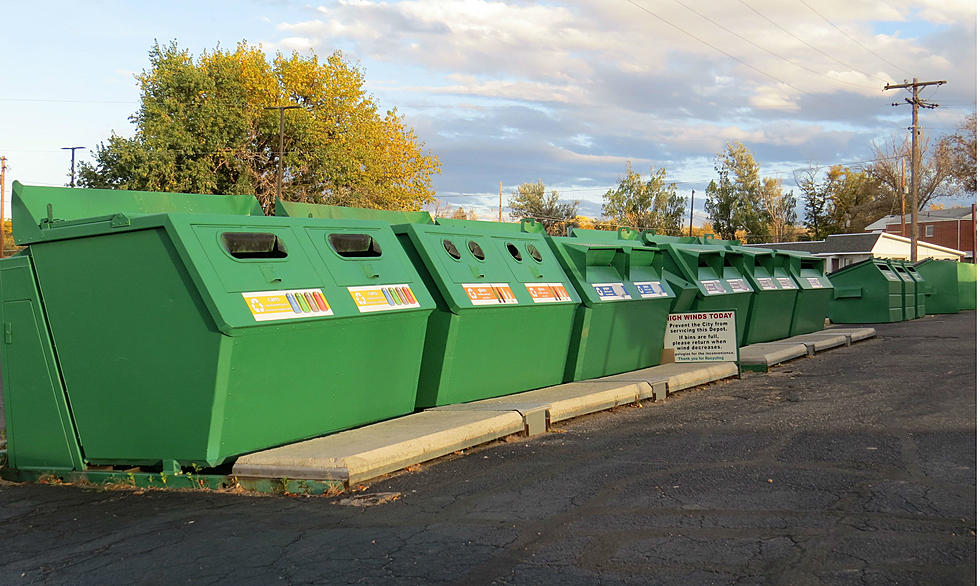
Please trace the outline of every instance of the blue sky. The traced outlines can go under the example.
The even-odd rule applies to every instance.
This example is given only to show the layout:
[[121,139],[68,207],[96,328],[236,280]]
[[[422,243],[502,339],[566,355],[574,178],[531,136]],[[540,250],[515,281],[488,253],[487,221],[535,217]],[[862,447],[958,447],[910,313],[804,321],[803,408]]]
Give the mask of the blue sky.
[[598,215],[602,193],[623,174],[627,160],[639,171],[664,167],[683,195],[696,190],[696,207],[701,209],[704,184],[713,177],[713,157],[729,140],[742,140],[758,158],[764,175],[781,177],[789,190],[794,168],[869,160],[872,143],[906,135],[910,109],[889,107],[901,94],[880,91],[885,82],[910,78],[950,80],[946,86],[924,90],[924,96],[945,106],[922,114],[922,124],[932,137],[950,133],[976,106],[976,3],[968,0],[843,1],[839,0],[606,0],[551,2],[471,0],[349,0],[308,4],[283,0],[241,0],[234,2],[170,2],[165,5],[116,1],[12,3],[3,10],[6,23],[34,23],[4,28],[5,88],[0,90],[0,153],[8,158],[7,202],[10,182],[56,185],[67,183],[69,154],[60,147],[80,145],[91,149],[114,133],[131,134],[128,118],[139,106],[134,75],[147,67],[147,52],[154,41],[176,41],[196,54],[219,45],[231,47],[243,39],[269,50],[327,53],[339,49],[365,69],[368,87],[383,108],[397,107],[422,140],[442,161],[443,173],[434,180],[438,198],[494,216],[499,181],[506,193],[520,182],[542,180],[566,199],[581,199],[584,213]]

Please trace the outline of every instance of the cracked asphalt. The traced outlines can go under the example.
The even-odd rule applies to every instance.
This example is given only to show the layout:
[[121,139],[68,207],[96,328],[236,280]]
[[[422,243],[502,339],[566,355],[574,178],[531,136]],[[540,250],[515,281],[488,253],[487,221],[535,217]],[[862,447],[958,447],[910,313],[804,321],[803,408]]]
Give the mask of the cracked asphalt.
[[369,506],[351,506],[359,497],[262,497],[200,492],[120,492],[38,485],[0,484],[0,583],[132,584],[211,583],[707,584],[976,583],[976,313],[971,312],[876,326],[879,338],[788,363],[765,375],[752,375],[675,395],[663,403],[620,408],[569,421],[544,436],[492,443],[362,487]]

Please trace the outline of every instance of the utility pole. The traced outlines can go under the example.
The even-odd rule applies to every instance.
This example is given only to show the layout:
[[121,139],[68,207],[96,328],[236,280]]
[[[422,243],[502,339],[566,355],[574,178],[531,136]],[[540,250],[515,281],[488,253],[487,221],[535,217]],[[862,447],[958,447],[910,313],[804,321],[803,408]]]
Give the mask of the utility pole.
[[71,150],[71,156],[70,187],[73,188],[75,187],[75,150],[86,148],[81,146],[74,146],[72,147],[62,147],[61,150]]
[[689,237],[693,237],[693,222],[694,200],[695,191],[696,190],[692,189],[691,198],[691,202],[689,222]]
[[499,186],[499,195],[498,218],[498,222],[502,222],[502,181],[500,181]]
[[283,166],[284,146],[284,112],[288,109],[297,109],[302,106],[297,105],[291,105],[287,106],[281,106],[265,107],[264,110],[278,110],[280,115],[279,124],[279,145],[277,167],[277,181],[276,198],[281,200],[282,194]]
[[4,156],[0,156],[0,259],[4,256],[5,225],[4,218],[4,206],[5,184],[6,162],[7,158]]
[[[935,109],[938,105],[920,100],[918,96],[919,88],[934,85],[938,86],[947,83],[943,80],[920,82],[916,77],[911,83],[907,82],[900,84],[886,84],[883,90],[900,89],[911,90],[912,98],[905,98],[905,102],[912,106],[912,139],[911,172],[911,249],[910,258],[912,262],[917,261],[918,231],[918,183],[920,160],[920,154],[918,148],[918,136],[920,130],[918,124],[918,108],[923,107],[929,109]],[[892,106],[898,106],[902,103],[893,103]]]
[[901,188],[900,192],[901,198],[901,233],[902,237],[906,237],[906,221],[905,217],[906,213],[906,198],[907,194],[906,192],[905,169],[905,158],[901,157],[901,183],[900,181]]

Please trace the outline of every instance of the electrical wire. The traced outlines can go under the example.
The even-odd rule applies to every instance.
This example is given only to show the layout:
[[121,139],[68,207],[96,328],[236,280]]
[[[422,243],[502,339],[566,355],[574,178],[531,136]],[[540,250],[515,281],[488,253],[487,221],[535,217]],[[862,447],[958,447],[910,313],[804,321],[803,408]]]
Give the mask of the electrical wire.
[[707,21],[758,49],[767,53],[772,56],[812,74],[826,77],[836,83],[856,87],[863,89],[871,89],[871,86],[864,85],[846,81],[835,78],[826,73],[809,68],[774,52],[731,29],[685,4],[679,0],[673,1]]
[[877,79],[886,84],[890,81],[875,76],[845,62],[815,46],[805,40],[776,22],[750,5],[744,0],[739,0],[740,3],[753,12],[763,18],[771,24],[792,37],[801,43],[824,56],[831,59],[839,64],[863,74],[867,77]]
[[903,68],[893,63],[866,46],[858,40],[847,33],[842,29],[820,13],[804,0],[799,0],[801,4],[802,4],[834,28],[844,36],[865,50],[885,63],[899,71],[903,71]]
[[677,25],[671,22],[645,7],[632,0],[625,0],[629,3],[647,13],[680,32],[739,63],[758,73],[790,88],[804,95],[813,95],[785,81],[758,68],[689,32]]

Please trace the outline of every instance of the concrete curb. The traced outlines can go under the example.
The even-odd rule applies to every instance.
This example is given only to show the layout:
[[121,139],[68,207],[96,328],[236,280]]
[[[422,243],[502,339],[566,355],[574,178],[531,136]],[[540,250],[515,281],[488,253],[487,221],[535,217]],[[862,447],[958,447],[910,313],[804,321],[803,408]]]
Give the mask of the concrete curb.
[[738,366],[733,362],[711,362],[709,363],[670,363],[639,370],[596,379],[596,381],[647,382],[653,386],[660,383],[666,383],[667,393],[673,393],[689,388],[739,375]]
[[806,344],[798,342],[793,343],[788,342],[774,342],[753,344],[741,348],[739,352],[740,360],[740,365],[743,371],[747,370],[767,372],[771,366],[793,359],[809,355],[810,351]]
[[859,328],[842,328],[834,327],[824,331],[826,333],[842,334],[848,337],[850,343],[852,343],[869,338],[876,337],[876,329],[871,327]]

